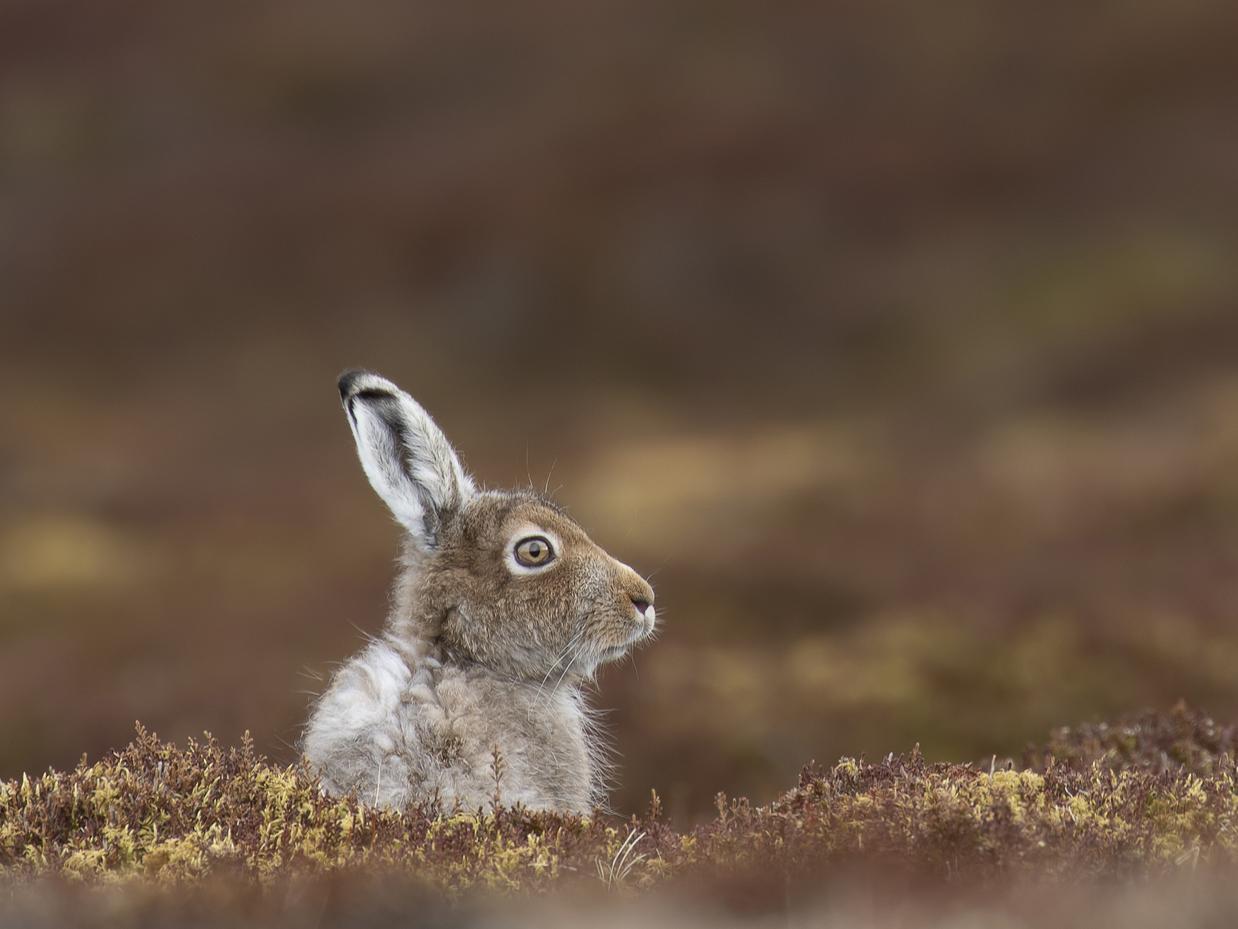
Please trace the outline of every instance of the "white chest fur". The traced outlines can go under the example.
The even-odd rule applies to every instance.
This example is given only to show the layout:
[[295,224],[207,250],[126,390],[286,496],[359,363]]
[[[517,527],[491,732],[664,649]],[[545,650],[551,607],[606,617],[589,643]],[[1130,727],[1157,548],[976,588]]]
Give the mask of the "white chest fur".
[[437,800],[447,807],[476,808],[520,803],[533,808],[584,812],[600,799],[585,707],[577,687],[552,688],[503,679],[480,667],[446,665],[418,646],[380,638],[340,668],[316,706],[307,727],[303,750],[320,772],[327,791],[337,794],[353,791],[366,803],[398,809],[421,800]]

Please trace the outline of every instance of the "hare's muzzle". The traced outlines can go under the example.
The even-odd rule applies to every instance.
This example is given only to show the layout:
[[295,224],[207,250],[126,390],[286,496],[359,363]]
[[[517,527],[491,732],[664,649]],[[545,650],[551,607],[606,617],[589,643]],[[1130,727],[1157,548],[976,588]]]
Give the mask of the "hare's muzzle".
[[656,621],[656,611],[650,601],[632,595],[631,601],[636,612],[639,629],[638,639],[647,636],[653,631]]
[[656,612],[654,606],[654,591],[648,582],[631,567],[611,558],[615,575],[615,591],[620,597],[618,605],[622,610],[623,599],[631,603],[632,615],[636,627],[629,642],[634,643],[648,636],[654,629],[656,622]]

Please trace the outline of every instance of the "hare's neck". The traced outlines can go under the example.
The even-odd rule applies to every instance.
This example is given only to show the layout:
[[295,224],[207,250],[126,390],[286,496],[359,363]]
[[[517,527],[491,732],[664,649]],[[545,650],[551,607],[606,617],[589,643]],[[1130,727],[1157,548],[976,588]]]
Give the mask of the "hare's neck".
[[396,582],[392,599],[392,608],[388,618],[385,637],[405,658],[411,666],[427,659],[435,663],[441,662],[443,657],[439,638],[442,622],[441,618],[427,616],[418,598],[413,573],[407,570]]

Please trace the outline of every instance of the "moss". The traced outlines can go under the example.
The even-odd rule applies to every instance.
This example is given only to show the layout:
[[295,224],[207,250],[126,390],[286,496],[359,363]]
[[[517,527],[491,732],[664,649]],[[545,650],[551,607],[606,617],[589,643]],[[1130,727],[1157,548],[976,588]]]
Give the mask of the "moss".
[[[661,816],[656,798],[645,817],[561,816],[507,808],[490,814],[418,808],[399,814],[366,808],[352,799],[327,798],[306,768],[276,766],[256,755],[249,740],[227,749],[211,739],[174,746],[139,728],[135,742],[108,758],[73,770],[0,783],[0,868],[12,880],[48,876],[91,882],[191,883],[224,873],[261,888],[297,876],[386,870],[404,874],[450,899],[471,888],[534,893],[581,882],[613,890],[705,882],[716,887],[779,887],[835,869],[867,862],[951,878],[985,878],[1034,868],[1037,875],[1160,873],[1205,862],[1231,863],[1238,848],[1238,810],[1229,730],[1183,707],[1161,717],[1148,715],[1111,726],[1059,730],[1025,768],[928,763],[917,753],[870,763],[848,757],[829,767],[809,765],[794,788],[765,807],[719,796],[717,817],[688,831],[677,830]],[[740,874],[766,876],[745,885]]]

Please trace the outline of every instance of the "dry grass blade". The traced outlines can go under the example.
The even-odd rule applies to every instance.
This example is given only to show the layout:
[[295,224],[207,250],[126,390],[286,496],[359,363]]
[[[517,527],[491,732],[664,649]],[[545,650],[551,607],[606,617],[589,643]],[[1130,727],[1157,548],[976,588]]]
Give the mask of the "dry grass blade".
[[629,830],[624,840],[606,865],[600,858],[596,863],[599,877],[609,890],[617,885],[622,886],[636,865],[647,858],[646,853],[634,854],[635,848],[645,836],[645,832],[639,832],[634,828]]

